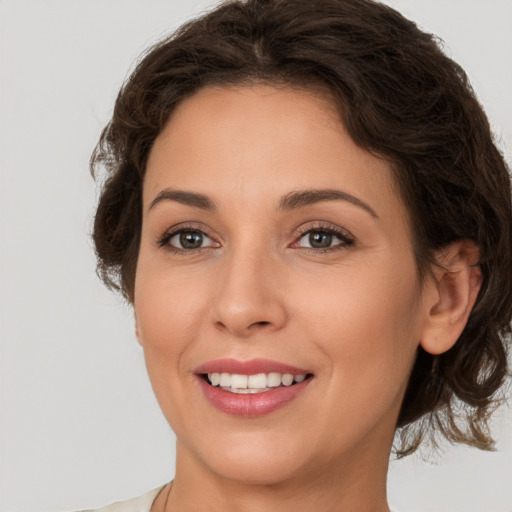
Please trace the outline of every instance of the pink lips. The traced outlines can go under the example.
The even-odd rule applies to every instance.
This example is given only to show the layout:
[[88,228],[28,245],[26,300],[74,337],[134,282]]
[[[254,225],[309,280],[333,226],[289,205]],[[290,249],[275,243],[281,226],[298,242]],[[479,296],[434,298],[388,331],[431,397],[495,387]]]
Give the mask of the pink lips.
[[229,358],[211,361],[203,364],[195,370],[195,374],[203,374],[216,372],[220,373],[224,372],[233,374],[250,375],[260,373],[268,373],[272,372],[285,373],[296,375],[309,373],[307,369],[303,369],[267,359],[254,359],[247,361],[240,361]]
[[211,373],[220,373],[224,372],[233,374],[250,375],[261,373],[277,372],[282,374],[287,373],[295,375],[311,373],[306,370],[274,361],[263,359],[255,359],[248,361],[238,361],[234,359],[220,359],[202,364],[195,371],[202,391],[207,400],[220,411],[232,415],[244,417],[255,417],[265,415],[282,407],[301,394],[311,382],[312,378],[307,378],[303,381],[289,386],[276,387],[271,390],[253,394],[242,394],[232,393],[211,385],[204,379],[204,374]]

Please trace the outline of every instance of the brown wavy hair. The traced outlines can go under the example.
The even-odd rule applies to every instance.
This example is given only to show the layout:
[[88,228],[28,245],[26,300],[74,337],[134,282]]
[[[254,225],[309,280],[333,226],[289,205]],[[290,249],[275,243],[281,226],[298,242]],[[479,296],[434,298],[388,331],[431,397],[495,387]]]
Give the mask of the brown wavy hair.
[[368,0],[249,0],[226,2],[201,17],[188,23],[145,53],[119,93],[111,120],[105,128],[91,159],[91,171],[97,176],[98,166],[106,168],[92,234],[98,258],[98,272],[103,281],[132,302],[142,219],[142,188],[147,159],[154,142],[176,105],[206,85],[236,85],[254,82],[327,89],[352,139],[362,148],[390,162],[403,199],[411,214],[415,255],[421,277],[434,262],[434,252],[457,240],[473,240],[479,248],[483,284],[465,329],[452,349],[434,358],[420,347],[397,423],[398,455],[414,452],[426,435],[439,432],[452,442],[460,442],[489,450],[494,446],[487,423],[507,373],[507,348],[510,342],[510,322],[512,315],[512,226],[510,178],[503,158],[493,141],[489,123],[461,67],[442,52],[437,38],[423,31],[390,7]]

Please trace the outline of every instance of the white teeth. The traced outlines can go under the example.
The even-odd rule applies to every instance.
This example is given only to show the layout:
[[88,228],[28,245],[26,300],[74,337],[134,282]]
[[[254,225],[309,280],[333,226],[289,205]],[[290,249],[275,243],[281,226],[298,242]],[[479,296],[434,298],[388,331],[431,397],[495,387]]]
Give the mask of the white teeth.
[[224,390],[226,390],[233,393],[242,394],[253,394],[265,392],[270,391],[270,388],[260,389],[254,389],[248,388],[244,389],[228,388]]
[[[232,374],[231,377],[230,387],[233,388],[239,389],[243,389],[248,387],[248,376],[246,375]],[[257,386],[250,386],[251,388]]]
[[267,379],[267,383],[268,387],[277,387],[281,385],[281,381],[282,375],[279,373],[273,372],[268,374]]
[[289,386],[293,383],[294,377],[292,374],[283,374],[281,381],[284,386]]
[[294,383],[299,383],[305,380],[306,374],[291,375],[293,374],[283,374],[276,372],[271,372],[267,374],[261,373],[253,375],[231,374],[225,372],[221,373],[214,372],[208,374],[208,379],[212,386],[218,386],[230,392],[247,394],[263,392],[281,386],[289,386]]
[[228,373],[222,373],[220,374],[220,378],[219,385],[222,387],[230,387],[231,383],[231,375]]
[[248,386],[246,387],[250,388],[263,389],[267,387],[267,378],[266,374],[262,373],[254,375],[252,375],[248,376]]

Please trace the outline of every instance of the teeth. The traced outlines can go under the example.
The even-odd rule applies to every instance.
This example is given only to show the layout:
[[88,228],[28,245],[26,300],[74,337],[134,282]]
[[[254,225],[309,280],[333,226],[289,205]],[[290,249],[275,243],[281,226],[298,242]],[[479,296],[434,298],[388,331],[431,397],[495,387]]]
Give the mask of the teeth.
[[258,386],[253,385],[249,386],[248,385],[248,381],[249,379],[247,375],[232,374],[231,377],[230,387],[238,389],[245,389],[249,387],[253,388]]
[[268,387],[277,387],[281,385],[282,374],[274,372],[273,373],[269,373],[267,377],[267,383]]
[[208,376],[208,378],[213,386],[215,386],[219,385],[220,381],[220,374],[218,373],[209,373]]
[[226,390],[233,393],[242,394],[252,394],[265,392],[270,391],[270,388],[260,389],[255,389],[247,388],[243,389],[229,388],[225,388],[225,390]]
[[220,376],[219,385],[222,387],[230,387],[231,385],[231,375],[227,373],[221,373]]
[[294,377],[292,374],[284,374],[281,380],[283,385],[285,386],[289,386],[293,383]]
[[212,386],[218,386],[230,392],[237,393],[249,394],[267,391],[280,386],[289,386],[294,383],[299,383],[305,380],[306,376],[305,374],[294,375],[290,374],[283,374],[275,372],[271,372],[267,374],[263,373],[249,375],[222,373],[217,373],[208,373],[208,379]]
[[[248,376],[248,388],[263,389],[267,387],[267,378],[266,374],[262,373],[254,375],[252,375]],[[237,387],[232,384],[231,387]]]

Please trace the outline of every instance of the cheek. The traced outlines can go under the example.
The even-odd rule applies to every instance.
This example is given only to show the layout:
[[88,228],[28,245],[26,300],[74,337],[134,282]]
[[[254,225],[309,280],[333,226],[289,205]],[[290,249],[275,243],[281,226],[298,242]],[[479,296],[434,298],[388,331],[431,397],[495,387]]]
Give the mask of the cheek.
[[203,305],[200,300],[205,294],[195,286],[191,286],[190,281],[180,279],[179,274],[171,273],[159,263],[152,265],[143,259],[137,274],[134,305],[139,341],[143,349],[147,371],[153,390],[164,416],[175,432],[183,432],[183,411],[189,410],[190,405],[186,399],[186,391],[193,379],[186,365],[187,356],[193,348],[199,326],[198,320],[203,314]]
[[142,260],[137,274],[134,305],[139,341],[143,349],[148,374],[156,396],[169,422],[176,417],[175,411],[182,397],[184,386],[190,384],[190,368],[186,364],[187,357],[199,336],[200,320],[205,314],[206,295],[204,287],[200,288],[196,282],[191,284],[190,279],[183,279],[179,272],[170,272],[158,262],[153,265],[147,260]]
[[401,259],[400,269],[394,261],[375,261],[370,265],[351,268],[339,273],[336,278],[326,281],[321,294],[304,304],[310,319],[308,327],[311,339],[315,339],[318,346],[328,357],[331,365],[333,388],[351,389],[356,400],[367,403],[370,395],[380,396],[388,390],[391,396],[403,387],[408,378],[419,342],[421,330],[421,318],[419,305],[420,287],[416,280],[415,262]]
[[374,430],[382,427],[381,432],[392,432],[413,364],[420,335],[421,318],[417,307],[419,290],[415,283],[415,266],[411,265],[410,272],[402,267],[402,274],[396,272],[393,265],[380,267],[380,272],[372,272],[376,265],[364,272],[356,271],[339,273],[336,282],[324,287],[324,292],[310,302],[307,311],[310,321],[306,326],[309,339],[314,340],[319,352],[323,353],[325,376],[324,399],[316,404],[318,418],[323,418],[329,432],[328,443],[333,446],[357,445],[358,441]]
[[188,338],[198,326],[197,319],[203,313],[205,293],[204,286],[201,290],[197,283],[185,278],[178,272],[172,272],[157,265],[139,265],[140,270],[137,274],[134,305],[140,340],[145,350],[176,351],[180,350],[180,341]]

